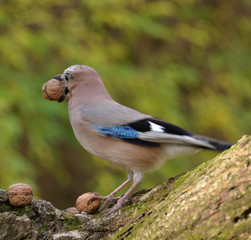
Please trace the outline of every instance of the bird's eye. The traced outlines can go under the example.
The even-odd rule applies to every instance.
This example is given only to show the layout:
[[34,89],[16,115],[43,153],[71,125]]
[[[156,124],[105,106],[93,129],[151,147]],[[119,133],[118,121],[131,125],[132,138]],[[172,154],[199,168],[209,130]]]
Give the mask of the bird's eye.
[[65,79],[68,83],[72,78],[72,77],[69,73],[65,73]]

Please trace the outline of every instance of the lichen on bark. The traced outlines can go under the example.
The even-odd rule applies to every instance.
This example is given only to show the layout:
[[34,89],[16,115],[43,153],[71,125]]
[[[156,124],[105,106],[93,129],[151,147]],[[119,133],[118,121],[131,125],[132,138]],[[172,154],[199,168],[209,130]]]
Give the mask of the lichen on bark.
[[44,200],[34,200],[31,205],[24,207],[15,207],[9,205],[4,191],[0,191],[0,239],[116,239],[247,239],[251,238],[251,136],[244,136],[236,145],[211,160],[207,161],[191,171],[171,179],[167,182],[150,190],[141,190],[133,195],[126,206],[108,217],[103,217],[103,213],[92,215],[80,213],[72,214],[57,209]]

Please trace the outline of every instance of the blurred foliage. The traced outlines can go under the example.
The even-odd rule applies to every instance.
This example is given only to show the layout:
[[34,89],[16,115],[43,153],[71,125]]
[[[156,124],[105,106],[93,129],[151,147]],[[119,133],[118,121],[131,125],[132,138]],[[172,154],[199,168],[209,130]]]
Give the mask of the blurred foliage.
[[[108,90],[114,99],[138,110],[164,119],[195,132],[213,137],[234,141],[251,131],[251,114],[250,110],[251,98],[251,2],[247,0],[187,0],[163,1],[131,0],[125,1],[119,0],[45,1],[19,0],[0,0],[0,77],[1,81],[0,88],[0,152],[1,156],[0,167],[0,187],[5,188],[12,183],[23,182],[31,184],[38,196],[51,201],[58,207],[68,207],[74,203],[77,196],[86,191],[96,191],[102,194],[107,194],[127,177],[118,168],[87,154],[76,141],[69,123],[66,103],[60,104],[44,100],[41,94],[41,87],[43,83],[69,66],[75,64],[86,64],[98,70]],[[169,161],[158,171],[147,174],[144,182],[141,187],[152,187],[176,174],[190,169],[216,153],[205,152],[189,157],[184,157]]]

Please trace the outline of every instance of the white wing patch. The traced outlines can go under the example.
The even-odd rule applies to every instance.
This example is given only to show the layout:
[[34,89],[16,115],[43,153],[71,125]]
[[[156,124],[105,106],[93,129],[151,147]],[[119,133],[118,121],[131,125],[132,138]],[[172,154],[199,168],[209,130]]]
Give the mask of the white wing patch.
[[151,127],[152,132],[153,131],[160,132],[164,132],[164,127],[156,124],[149,121],[148,121]]

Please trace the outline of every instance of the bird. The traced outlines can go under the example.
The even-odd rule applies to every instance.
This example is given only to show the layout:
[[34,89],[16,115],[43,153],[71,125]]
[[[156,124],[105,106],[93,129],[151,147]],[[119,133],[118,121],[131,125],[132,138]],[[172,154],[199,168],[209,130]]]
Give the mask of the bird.
[[[65,83],[65,95],[61,97],[59,103],[69,97],[68,106],[69,118],[74,133],[79,143],[90,153],[100,158],[108,161],[127,171],[128,177],[119,187],[106,196],[99,195],[93,198],[104,201],[101,211],[105,208],[109,202],[115,202],[114,206],[106,212],[107,216],[121,208],[126,202],[128,198],[136,187],[142,182],[145,172],[152,171],[159,168],[164,164],[166,160],[182,155],[189,155],[197,152],[203,149],[207,149],[221,152],[231,147],[234,143],[218,140],[193,133],[173,124],[150,115],[145,114],[116,102],[107,91],[101,78],[96,70],[86,65],[73,65],[64,70],[63,74],[57,74],[54,78]],[[126,186],[131,183],[132,184],[126,193],[118,197],[115,196]]]

